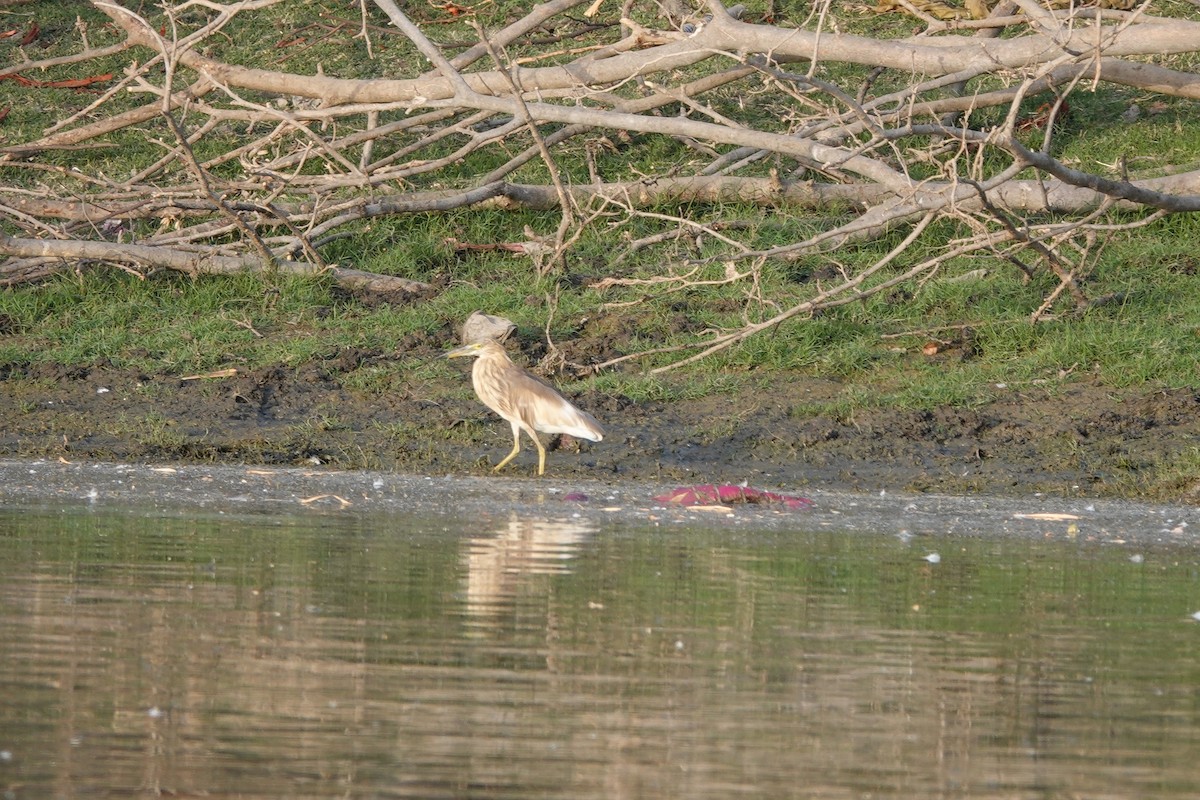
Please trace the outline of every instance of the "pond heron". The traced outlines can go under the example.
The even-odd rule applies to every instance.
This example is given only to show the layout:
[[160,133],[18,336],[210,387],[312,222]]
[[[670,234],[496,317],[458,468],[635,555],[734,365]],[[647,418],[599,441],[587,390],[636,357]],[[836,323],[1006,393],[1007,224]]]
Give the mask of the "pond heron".
[[549,385],[512,362],[502,345],[495,341],[486,339],[465,344],[446,353],[444,358],[475,357],[472,373],[474,391],[483,404],[510,423],[514,441],[512,451],[492,469],[498,472],[520,453],[520,432],[524,431],[533,441],[539,453],[538,475],[544,474],[546,451],[536,433],[565,434],[597,442],[602,441],[604,430],[593,416],[575,406]]

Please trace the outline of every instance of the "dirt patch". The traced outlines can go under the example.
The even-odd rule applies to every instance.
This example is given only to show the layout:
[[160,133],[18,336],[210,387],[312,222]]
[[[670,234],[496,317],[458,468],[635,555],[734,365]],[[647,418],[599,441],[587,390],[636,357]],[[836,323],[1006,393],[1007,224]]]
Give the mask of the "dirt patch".
[[[1200,392],[1191,389],[1118,393],[1083,378],[1052,392],[1012,390],[986,406],[929,411],[859,410],[845,420],[812,412],[835,401],[844,388],[839,383],[796,376],[745,393],[657,403],[635,403],[624,397],[589,392],[574,398],[605,424],[609,436],[600,444],[553,443],[547,471],[558,476],[677,482],[748,481],[763,488],[816,486],[864,491],[895,490],[1003,494],[1043,492],[1065,495],[1134,497],[1195,502],[1200,491],[1200,476],[1172,465],[1195,462],[1200,420]],[[347,389],[348,375],[387,362],[388,353],[354,348],[336,352],[298,367],[279,365],[220,378],[188,380],[97,365],[6,364],[1,370],[0,456],[135,461],[328,465],[340,469],[380,469],[419,474],[484,474],[510,447],[509,427],[461,391],[466,373],[383,394]],[[532,475],[535,455],[530,447],[506,472],[515,476]],[[440,352],[430,341],[402,342],[404,350]]]

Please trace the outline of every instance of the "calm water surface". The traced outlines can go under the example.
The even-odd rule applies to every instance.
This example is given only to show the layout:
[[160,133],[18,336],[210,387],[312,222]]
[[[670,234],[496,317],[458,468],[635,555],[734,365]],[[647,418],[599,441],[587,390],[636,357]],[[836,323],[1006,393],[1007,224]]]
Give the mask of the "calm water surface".
[[1179,798],[1200,796],[1200,622],[1200,550],[1183,544],[1140,547],[1071,538],[899,537],[893,532],[777,531],[619,523],[564,512],[562,518],[485,514],[469,518],[316,514],[300,517],[26,509],[0,512],[0,797],[9,798],[207,797],[270,798],[731,798]]

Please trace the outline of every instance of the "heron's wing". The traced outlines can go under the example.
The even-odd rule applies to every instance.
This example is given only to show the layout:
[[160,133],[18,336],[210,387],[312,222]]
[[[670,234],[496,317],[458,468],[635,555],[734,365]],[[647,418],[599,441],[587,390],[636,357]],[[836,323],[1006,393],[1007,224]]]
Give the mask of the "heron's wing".
[[514,389],[512,396],[515,410],[520,418],[539,431],[547,433],[561,433],[598,442],[603,438],[604,430],[594,417],[574,405],[549,384],[515,365],[510,365],[507,376]]

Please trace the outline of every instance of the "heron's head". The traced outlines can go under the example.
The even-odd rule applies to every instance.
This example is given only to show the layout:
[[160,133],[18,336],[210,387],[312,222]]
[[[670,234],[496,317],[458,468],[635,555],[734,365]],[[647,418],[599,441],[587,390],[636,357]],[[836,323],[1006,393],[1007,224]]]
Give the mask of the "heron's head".
[[463,357],[476,357],[482,355],[487,352],[497,350],[503,351],[503,347],[493,340],[479,340],[462,345],[445,353],[442,357],[447,359]]

